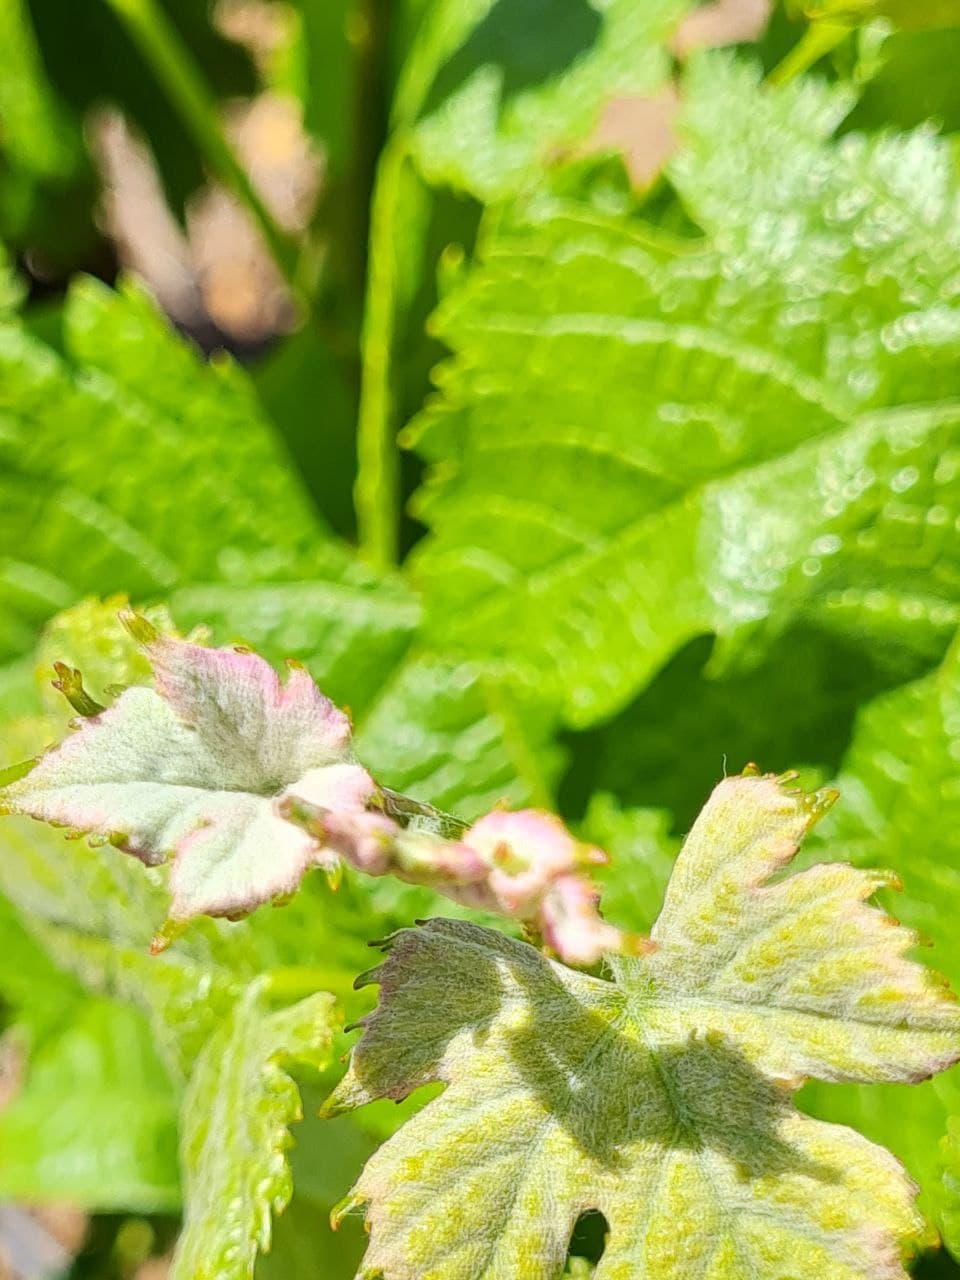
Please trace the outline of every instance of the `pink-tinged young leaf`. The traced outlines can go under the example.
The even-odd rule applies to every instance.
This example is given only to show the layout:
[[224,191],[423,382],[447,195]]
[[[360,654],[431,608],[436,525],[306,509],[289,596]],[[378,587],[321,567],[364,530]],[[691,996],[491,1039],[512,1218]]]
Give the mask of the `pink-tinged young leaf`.
[[585,975],[545,959],[532,947],[462,921],[434,920],[389,939],[387,960],[367,979],[381,983],[380,1001],[326,1110],[332,1114],[382,1097],[398,1100],[430,1081],[446,1086],[372,1156],[342,1210],[365,1207],[371,1242],[358,1275],[369,1280],[559,1280],[576,1218],[590,1209],[602,1212],[610,1229],[595,1280],[907,1280],[905,1254],[922,1229],[913,1185],[892,1155],[845,1127],[823,1123],[797,1112],[790,1096],[802,1077],[858,1081],[913,1080],[960,1059],[960,1013],[944,985],[905,954],[917,939],[866,901],[885,877],[833,863],[785,876],[800,841],[832,797],[803,795],[786,780],[752,775],[726,780],[715,790],[681,850],[648,955],[611,958],[612,982]]
[[[172,859],[170,921],[158,945],[177,923],[199,914],[236,916],[294,890],[310,866],[335,866],[337,855],[382,838],[392,824],[383,815],[365,810],[376,789],[371,777],[351,758],[351,727],[347,716],[322,695],[304,668],[293,667],[285,684],[264,660],[246,650],[206,648],[161,635],[142,619],[133,617],[128,624],[154,669],[155,688],[128,688],[111,707],[87,718],[60,746],[48,752],[28,775],[4,789],[5,809],[105,839],[153,866]],[[329,836],[320,840],[281,818],[276,805],[293,784],[327,814]]]

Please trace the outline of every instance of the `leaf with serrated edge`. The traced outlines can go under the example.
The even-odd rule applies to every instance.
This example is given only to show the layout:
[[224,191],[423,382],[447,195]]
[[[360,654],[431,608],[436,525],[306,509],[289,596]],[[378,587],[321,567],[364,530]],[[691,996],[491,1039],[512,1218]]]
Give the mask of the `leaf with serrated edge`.
[[294,782],[299,796],[342,817],[338,839],[375,839],[387,820],[363,808],[375,789],[369,775],[351,759],[349,718],[322,695],[305,669],[293,667],[285,686],[266,661],[245,650],[208,649],[163,636],[135,616],[129,623],[153,666],[155,689],[128,688],[111,708],[84,721],[76,733],[42,759],[31,773],[5,790],[2,802],[10,811],[104,837],[153,866],[172,858],[170,921],[181,921],[198,914],[238,916],[275,897],[292,892],[312,865],[332,865],[337,851],[281,820],[275,802]]
[[473,262],[441,304],[431,326],[454,355],[437,370],[438,391],[403,434],[435,467],[415,499],[416,515],[431,528],[410,559],[410,571],[425,591],[427,641],[471,657],[528,663],[570,723],[585,727],[627,704],[673,653],[701,634],[717,634],[725,661],[753,662],[792,624],[824,626],[862,644],[939,656],[960,619],[956,598],[960,469],[943,464],[960,442],[960,330],[954,306],[960,234],[960,187],[949,144],[925,129],[907,135],[828,137],[852,102],[846,89],[805,81],[773,89],[751,65],[712,54],[686,72],[681,151],[671,168],[672,186],[707,235],[679,244],[641,223],[542,200],[492,222]]
[[918,1079],[960,1057],[960,1016],[939,981],[903,955],[915,938],[865,901],[886,878],[832,864],[777,880],[828,798],[791,791],[782,779],[749,775],[719,784],[682,849],[653,935],[660,947],[649,957],[616,960],[612,982],[578,974],[545,960],[532,948],[463,922],[435,921],[396,936],[380,971],[381,1001],[328,1108],[344,1110],[380,1097],[401,1098],[419,1085],[440,1079],[448,1087],[381,1148],[366,1166],[346,1207],[367,1204],[371,1242],[361,1275],[392,1280],[548,1280],[561,1274],[572,1226],[582,1210],[600,1210],[610,1228],[596,1280],[654,1279],[888,1280],[905,1277],[900,1250],[920,1228],[913,1187],[894,1158],[852,1131],[803,1117],[791,1106],[791,1090],[805,1074],[831,1080]]
[[252,1276],[257,1251],[270,1248],[272,1213],[280,1213],[291,1199],[292,1181],[286,1153],[292,1142],[288,1126],[302,1117],[299,1090],[284,1068],[293,1061],[320,1068],[328,1063],[334,1025],[332,996],[320,992],[284,1010],[270,1012],[264,983],[255,979],[212,1038],[197,1063],[184,1100],[181,1123],[181,1156],[186,1186],[185,1223],[171,1270],[171,1280],[240,1280]]

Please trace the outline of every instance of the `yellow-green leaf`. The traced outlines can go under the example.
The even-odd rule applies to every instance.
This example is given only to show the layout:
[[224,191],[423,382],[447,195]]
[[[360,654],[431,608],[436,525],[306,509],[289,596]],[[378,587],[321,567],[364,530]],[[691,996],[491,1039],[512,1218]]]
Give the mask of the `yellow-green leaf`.
[[784,780],[750,775],[721,782],[682,849],[653,936],[660,946],[651,956],[616,961],[613,982],[576,973],[543,959],[533,948],[468,924],[440,920],[395,936],[380,971],[381,998],[329,1110],[350,1108],[379,1097],[401,1098],[421,1084],[441,1080],[448,1086],[370,1159],[346,1207],[367,1205],[371,1240],[361,1275],[389,1280],[551,1280],[562,1273],[571,1230],[582,1211],[600,1210],[610,1230],[596,1279],[798,1280],[812,1276],[856,1280],[904,1277],[902,1250],[921,1228],[912,1184],[893,1157],[852,1131],[801,1116],[792,1106],[791,1092],[802,1077],[861,1081],[918,1078],[960,1057],[960,1017],[940,982],[904,955],[915,938],[865,901],[887,877],[834,864],[779,878],[829,797],[793,791]]

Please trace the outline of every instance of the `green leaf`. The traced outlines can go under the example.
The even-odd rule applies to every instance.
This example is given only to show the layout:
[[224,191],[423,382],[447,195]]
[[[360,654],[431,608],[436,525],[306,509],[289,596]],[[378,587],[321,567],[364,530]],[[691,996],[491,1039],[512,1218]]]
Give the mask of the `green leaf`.
[[105,1000],[79,1001],[75,998],[62,1028],[31,1053],[24,1087],[0,1113],[0,1196],[27,1200],[69,1201],[93,1211],[163,1212],[177,1208],[180,1200],[176,1147],[177,1100],[164,1067],[157,1055],[148,1025],[138,1010]]
[[314,544],[324,531],[272,433],[243,374],[230,364],[208,366],[176,336],[143,293],[129,286],[118,295],[91,281],[74,284],[66,308],[67,346],[79,366],[75,371],[15,324],[0,328],[0,409],[4,415],[0,443],[5,475],[0,485],[0,657],[14,656],[32,648],[36,625],[86,594],[107,595],[119,591],[146,598],[190,581],[263,578],[293,563],[308,573]]
[[183,587],[170,595],[170,610],[184,629],[207,625],[219,643],[244,643],[277,664],[291,657],[303,662],[334,701],[348,705],[353,716],[362,721],[411,647],[421,619],[419,598],[399,577],[376,574],[343,547],[330,542],[317,549],[310,577],[276,574],[270,582],[206,583]]
[[172,1280],[235,1280],[252,1275],[257,1251],[270,1248],[272,1213],[282,1212],[292,1195],[292,1182],[286,1152],[291,1143],[288,1128],[302,1116],[299,1089],[287,1073],[291,1064],[302,1063],[318,1069],[328,1062],[333,1032],[333,997],[320,993],[280,1011],[270,1012],[265,983],[253,982],[209,1042],[193,1073],[183,1105],[181,1154],[186,1186],[185,1224],[172,1267]]
[[356,750],[381,782],[471,820],[500,802],[515,807],[531,801],[547,808],[562,756],[553,739],[555,719],[544,707],[535,683],[521,679],[503,664],[478,662],[428,651],[414,654],[398,667],[358,725]]
[[427,603],[426,634],[431,645],[518,663],[533,671],[573,725],[590,725],[626,703],[676,650],[700,634],[714,632],[724,641],[713,665],[755,662],[792,623],[834,631],[869,650],[909,649],[927,661],[940,655],[957,622],[955,518],[960,507],[954,461],[960,430],[955,298],[960,230],[957,179],[949,148],[927,131],[901,137],[829,139],[850,102],[846,91],[806,82],[778,90],[758,86],[755,70],[715,55],[695,62],[687,81],[686,146],[672,169],[678,193],[708,234],[704,241],[677,242],[650,228],[539,200],[487,232],[480,261],[444,302],[434,321],[454,355],[438,376],[441,394],[407,433],[434,467],[416,509],[434,530],[411,562]]
[[685,0],[651,0],[639,6],[628,0],[552,0],[441,0],[424,16],[409,54],[394,101],[394,125],[409,136],[409,148],[426,179],[435,184],[449,184],[491,202],[528,184],[558,152],[580,141],[597,124],[603,104],[616,96],[649,93],[662,85],[670,68],[664,41],[688,6]]
[[865,902],[890,877],[833,863],[780,877],[828,797],[798,794],[773,777],[747,776],[721,782],[681,850],[653,936],[659,948],[646,958],[614,961],[612,982],[580,975],[544,960],[534,949],[465,923],[433,921],[391,939],[388,959],[371,979],[381,983],[381,1001],[329,1106],[335,1112],[381,1097],[401,1098],[419,1085],[440,1079],[448,1086],[369,1161],[346,1206],[368,1205],[371,1242],[361,1276],[470,1280],[505,1275],[559,1277],[573,1224],[582,1210],[600,1210],[610,1230],[596,1276],[712,1277],[829,1275],[839,1280],[905,1277],[900,1251],[921,1228],[910,1183],[892,1157],[849,1130],[809,1119],[793,1109],[789,1095],[802,1077],[867,1081],[920,1078],[953,1063],[960,1052],[960,1018],[937,979],[903,956],[915,938]]

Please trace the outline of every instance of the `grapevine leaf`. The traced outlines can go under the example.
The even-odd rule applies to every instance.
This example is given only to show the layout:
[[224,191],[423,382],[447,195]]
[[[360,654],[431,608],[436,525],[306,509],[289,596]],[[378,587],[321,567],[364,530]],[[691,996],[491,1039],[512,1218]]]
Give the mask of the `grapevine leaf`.
[[394,125],[409,132],[411,151],[428,182],[450,184],[490,202],[522,187],[560,149],[580,141],[598,122],[602,105],[617,95],[650,93],[665,83],[670,65],[664,41],[689,5],[685,0],[651,0],[640,7],[629,0],[568,0],[547,9],[539,0],[442,0],[425,17],[407,60],[394,105]]
[[[373,910],[346,885],[334,896],[322,885],[311,886],[286,908],[282,925],[264,913],[242,929],[218,921],[199,922],[176,948],[157,958],[147,955],[151,935],[167,908],[167,892],[158,872],[146,872],[127,858],[110,857],[78,840],[68,840],[30,821],[10,818],[1,826],[0,886],[16,905],[23,925],[57,964],[95,991],[137,1003],[149,1015],[158,1044],[175,1077],[184,1078],[210,1032],[229,1009],[242,986],[262,970],[309,967],[322,986],[347,994],[354,974],[366,964],[366,938],[382,935],[395,925],[394,916]],[[116,617],[120,599],[101,603],[87,601],[59,616],[47,627],[38,652],[41,692],[30,719],[6,726],[3,747],[12,760],[30,755],[65,731],[65,702],[47,685],[58,656],[81,666],[95,695],[109,700],[118,685],[144,685],[152,678],[148,660]],[[40,1013],[43,1027],[55,1026],[65,998],[77,999],[67,974],[47,963],[45,979],[35,960],[43,955],[19,932],[13,919],[4,925],[8,944],[0,971],[0,991],[20,1011],[29,999],[31,1039]],[[160,609],[144,611],[155,627],[169,634],[171,625]]]
[[371,1242],[361,1275],[410,1280],[428,1273],[440,1280],[560,1276],[573,1224],[582,1210],[600,1210],[610,1230],[596,1276],[791,1278],[818,1274],[841,1280],[905,1277],[900,1250],[921,1229],[911,1185],[895,1159],[851,1131],[810,1119],[793,1110],[789,1094],[804,1075],[837,1081],[917,1079],[945,1067],[960,1056],[960,1016],[937,980],[903,955],[915,938],[865,901],[890,877],[829,863],[786,878],[780,876],[829,797],[803,795],[773,777],[746,776],[721,782],[683,845],[653,935],[659,948],[647,957],[614,960],[614,982],[589,977],[548,962],[530,947],[468,924],[439,920],[395,936],[380,971],[381,1000],[329,1105],[332,1112],[383,1097],[400,1098],[430,1080],[447,1087],[370,1159],[348,1203],[368,1206]]
[[688,75],[683,148],[671,181],[707,236],[680,244],[647,227],[538,199],[490,229],[478,263],[440,305],[434,327],[455,354],[438,375],[441,392],[406,434],[436,468],[416,507],[434,532],[414,553],[413,570],[426,598],[428,643],[473,657],[527,664],[574,725],[593,724],[629,700],[676,650],[705,632],[721,637],[724,661],[753,662],[792,623],[937,658],[957,625],[955,516],[960,509],[954,456],[960,439],[956,312],[960,201],[950,146],[927,130],[896,137],[829,137],[851,102],[847,91],[808,84],[761,88],[753,68],[713,55],[695,61]]
[[[170,921],[179,922],[199,914],[237,916],[277,896],[292,894],[311,865],[334,866],[339,846],[355,841],[376,843],[393,824],[364,808],[376,789],[368,774],[351,760],[349,719],[321,694],[305,669],[294,666],[284,686],[265,660],[246,650],[209,649],[161,635],[143,619],[131,614],[129,625],[152,664],[156,689],[137,687],[126,690],[112,707],[87,719],[74,735],[43,757],[30,774],[5,789],[4,802],[9,811],[94,834],[139,857],[148,867],[172,859]],[[316,840],[278,816],[277,801],[295,783],[296,795],[323,809],[328,840]]]
[[200,1056],[185,1095],[181,1123],[181,1155],[185,1181],[185,1224],[172,1267],[172,1280],[239,1280],[252,1275],[257,1253],[270,1247],[272,1213],[282,1212],[292,1195],[292,1181],[286,1152],[292,1141],[287,1128],[302,1116],[299,1090],[286,1071],[295,1062],[322,1069],[329,1061],[334,1025],[332,996],[320,993],[279,1011],[270,1011],[264,983],[256,980],[243,994]]
[[257,580],[292,564],[308,572],[314,561],[312,546],[325,535],[323,527],[283,455],[244,375],[230,363],[207,365],[174,334],[148,297],[130,284],[117,294],[92,281],[82,280],[71,287],[64,318],[68,352],[77,363],[74,368],[15,322],[0,325],[0,456],[4,461],[0,500],[0,660],[30,651],[38,625],[86,594],[107,595],[120,590],[146,599],[192,581]]

